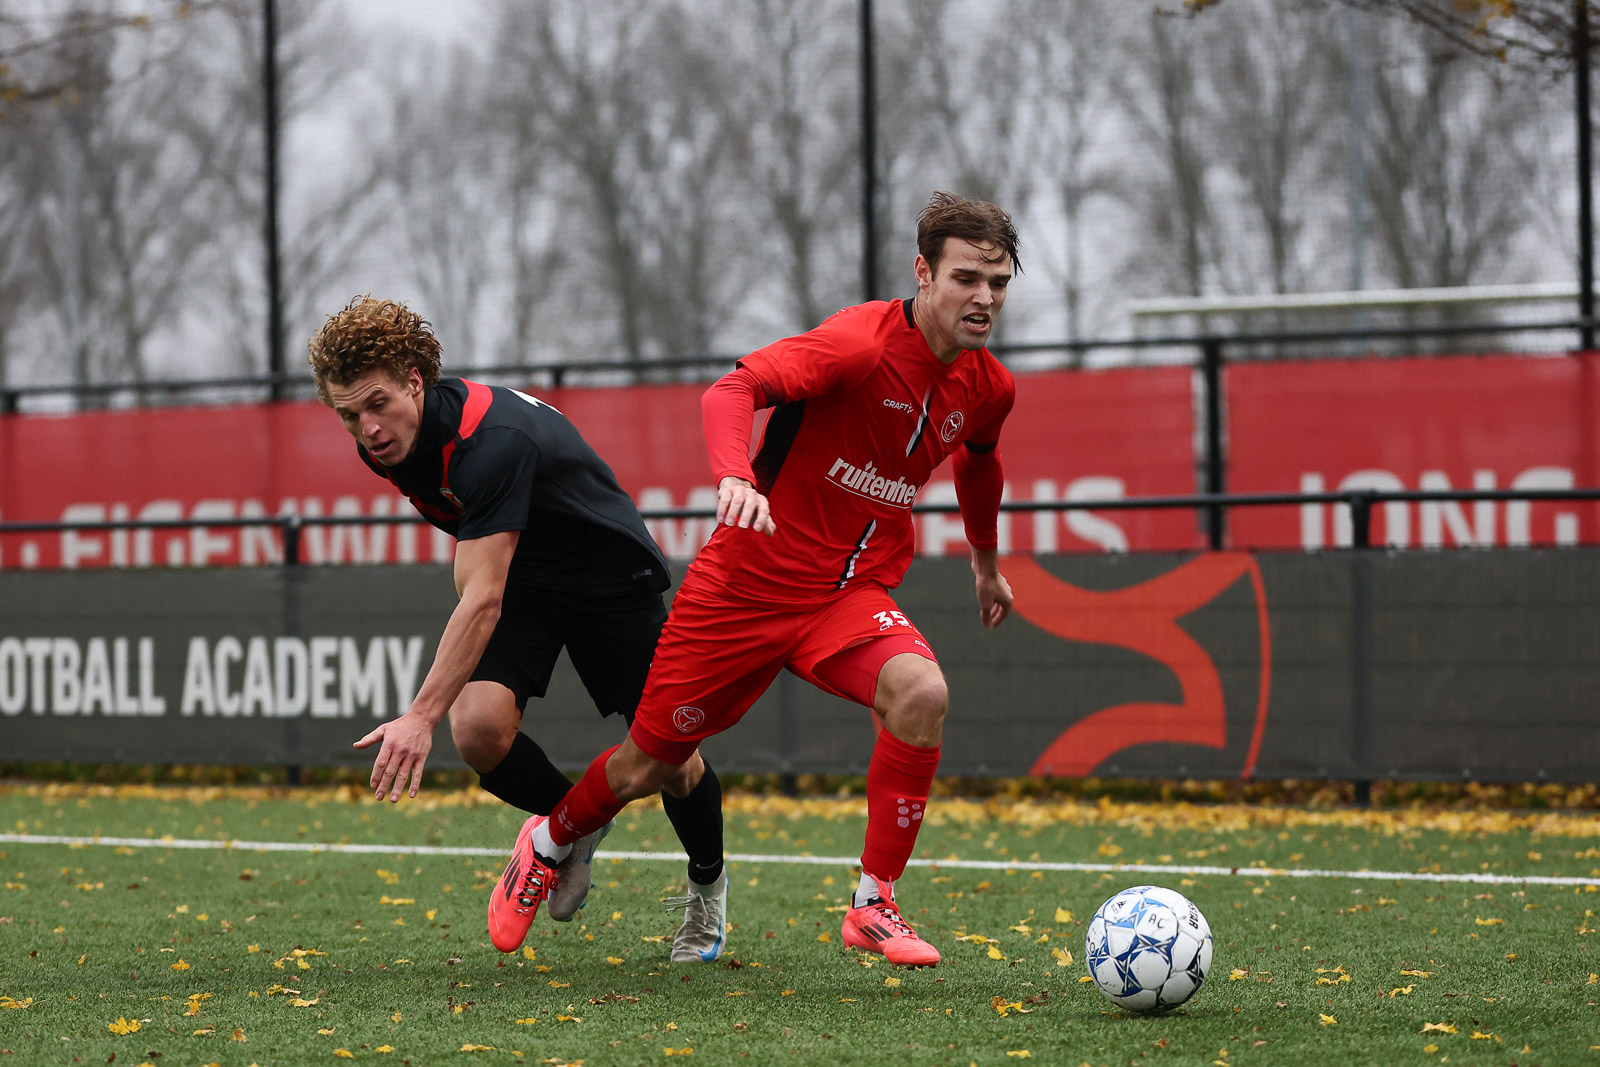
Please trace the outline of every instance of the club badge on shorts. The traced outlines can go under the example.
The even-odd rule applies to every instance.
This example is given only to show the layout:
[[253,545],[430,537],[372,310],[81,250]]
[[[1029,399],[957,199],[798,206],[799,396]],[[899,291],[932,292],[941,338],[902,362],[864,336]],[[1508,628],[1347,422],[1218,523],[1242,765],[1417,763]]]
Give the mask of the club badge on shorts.
[[683,706],[676,709],[673,713],[673,722],[675,727],[680,733],[689,734],[694,732],[702,726],[705,720],[705,714],[703,710],[693,706]]

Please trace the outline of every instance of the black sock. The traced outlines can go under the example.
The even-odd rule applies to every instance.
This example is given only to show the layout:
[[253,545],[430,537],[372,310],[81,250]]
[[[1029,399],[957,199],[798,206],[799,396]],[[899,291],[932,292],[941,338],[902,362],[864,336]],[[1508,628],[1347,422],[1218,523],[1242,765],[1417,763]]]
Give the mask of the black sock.
[[490,771],[480,774],[480,785],[494,796],[531,814],[548,815],[573,786],[571,780],[552,764],[543,749],[527,735],[518,731],[508,752],[501,762]]
[[680,799],[662,792],[663,807],[689,857],[688,873],[691,881],[703,886],[715,883],[723,871],[723,844],[722,791],[718,777],[707,762],[702,779],[688,796]]

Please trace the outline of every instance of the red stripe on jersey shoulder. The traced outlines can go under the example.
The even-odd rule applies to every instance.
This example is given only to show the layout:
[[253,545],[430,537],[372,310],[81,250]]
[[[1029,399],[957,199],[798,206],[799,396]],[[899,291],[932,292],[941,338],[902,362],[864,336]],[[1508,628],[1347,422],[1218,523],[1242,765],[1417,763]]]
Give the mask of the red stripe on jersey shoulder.
[[462,383],[466,387],[468,394],[463,407],[462,417],[458,431],[458,439],[467,439],[475,432],[490,407],[493,395],[490,387],[473,381],[462,379]]

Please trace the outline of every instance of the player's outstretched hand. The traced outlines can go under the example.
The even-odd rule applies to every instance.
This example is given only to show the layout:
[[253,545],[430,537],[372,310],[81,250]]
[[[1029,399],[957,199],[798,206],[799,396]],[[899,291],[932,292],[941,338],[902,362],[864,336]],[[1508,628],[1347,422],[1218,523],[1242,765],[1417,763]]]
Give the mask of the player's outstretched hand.
[[409,775],[409,797],[416,798],[420,787],[426,759],[431,749],[433,727],[419,714],[409,712],[399,718],[382,724],[354,743],[354,748],[363,749],[381,741],[380,750],[375,760],[369,784],[375,789],[375,797],[381,801],[387,792],[390,802],[397,802],[406,790]]
[[729,476],[721,479],[718,488],[717,523],[752,529],[770,535],[775,533],[776,527],[771,518],[768,500],[744,479]]
[[983,567],[974,559],[974,571],[976,578],[976,593],[980,608],[980,621],[985,628],[992,629],[1000,625],[1010,613],[1013,603],[1013,595],[1008,582],[995,566]]

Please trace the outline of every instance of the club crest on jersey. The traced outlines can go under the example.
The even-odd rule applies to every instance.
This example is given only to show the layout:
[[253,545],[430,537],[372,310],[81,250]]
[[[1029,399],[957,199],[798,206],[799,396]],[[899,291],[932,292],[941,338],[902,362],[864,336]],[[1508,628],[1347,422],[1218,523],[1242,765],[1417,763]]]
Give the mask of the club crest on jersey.
[[441,487],[439,491],[441,495],[447,499],[459,509],[462,505],[458,499],[448,487]]
[[833,483],[857,495],[902,508],[911,508],[920,487],[906,482],[904,478],[889,480],[878,473],[874,464],[870,461],[863,467],[858,467],[839,457],[828,471],[827,478]]
[[951,413],[944,421],[940,430],[940,435],[943,441],[948,444],[954,441],[964,425],[964,414],[959,410]]
[[673,722],[676,729],[681,733],[688,734],[697,730],[705,722],[705,711],[693,706],[683,706],[676,709],[673,713]]

